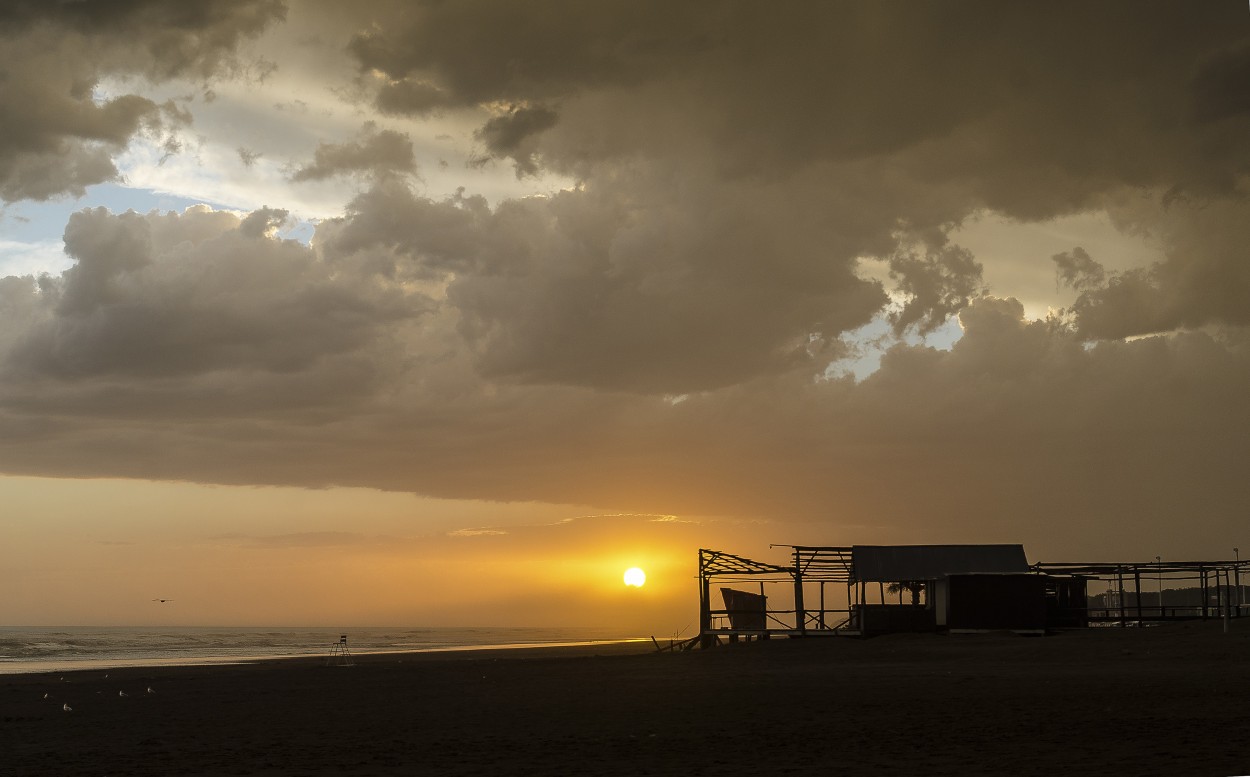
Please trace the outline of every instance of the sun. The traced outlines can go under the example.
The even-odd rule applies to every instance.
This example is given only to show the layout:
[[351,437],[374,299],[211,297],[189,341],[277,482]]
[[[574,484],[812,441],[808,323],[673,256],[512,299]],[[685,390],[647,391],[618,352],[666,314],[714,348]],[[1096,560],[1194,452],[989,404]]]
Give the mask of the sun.
[[623,577],[625,586],[640,588],[646,583],[646,574],[641,568],[635,567],[631,567],[625,571]]

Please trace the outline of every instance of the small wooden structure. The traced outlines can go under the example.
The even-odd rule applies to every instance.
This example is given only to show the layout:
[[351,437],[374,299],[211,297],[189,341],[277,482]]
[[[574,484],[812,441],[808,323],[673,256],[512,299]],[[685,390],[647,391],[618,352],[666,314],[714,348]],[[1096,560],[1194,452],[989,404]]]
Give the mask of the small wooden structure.
[[757,594],[725,587],[721,587],[721,593],[725,606],[725,612],[735,635],[744,633],[767,637],[767,598],[762,592]]
[[348,645],[348,640],[347,635],[340,635],[339,641],[332,646],[330,652],[325,661],[326,666],[354,666],[354,660]]

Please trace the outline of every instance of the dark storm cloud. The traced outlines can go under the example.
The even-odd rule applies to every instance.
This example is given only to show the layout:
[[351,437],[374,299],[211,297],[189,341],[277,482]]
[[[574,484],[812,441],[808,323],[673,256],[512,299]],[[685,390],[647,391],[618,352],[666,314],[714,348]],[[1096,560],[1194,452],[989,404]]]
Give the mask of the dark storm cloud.
[[102,100],[92,93],[104,77],[135,76],[155,81],[178,77],[205,79],[227,68],[241,38],[258,34],[266,25],[283,17],[284,5],[276,0],[212,0],[195,4],[162,0],[125,0],[121,3],[86,0],[79,2],[7,2],[0,14],[0,183],[0,200],[47,199],[64,194],[80,195],[87,186],[117,177],[112,158],[139,131],[157,131],[165,121],[185,121],[143,97],[128,93]]
[[[672,171],[652,181],[660,193],[673,177],[708,174],[726,183],[788,180],[823,165],[826,197],[853,186],[882,219],[878,239],[886,243],[895,234],[932,241],[967,216],[987,208],[1010,217],[1033,221],[1108,206],[1129,190],[1200,202],[1238,197],[1250,172],[1250,112],[1243,110],[1250,39],[1245,8],[1233,3],[1063,3],[1043,8],[988,2],[930,4],[840,3],[803,4],[782,10],[744,3],[569,3],[529,8],[498,0],[375,7],[375,26],[357,35],[350,48],[363,70],[381,74],[379,99],[390,111],[403,110],[391,91],[417,88],[414,111],[469,106],[528,106],[488,120],[478,132],[492,155],[514,159],[519,175],[550,169],[601,183],[647,159]],[[1156,303],[1167,308],[1171,296],[1192,296],[1198,289],[1172,288],[1202,280],[1181,267],[1192,259],[1178,256],[1155,278],[1162,286]],[[1240,323],[1247,301],[1242,293],[1209,321]],[[1142,313],[1149,322],[1192,323],[1200,318],[1159,310]],[[929,309],[948,315],[959,305]],[[876,254],[887,258],[906,244]]]
[[1199,121],[1212,122],[1250,115],[1250,44],[1243,43],[1237,47],[1214,53],[1204,62],[1195,75],[1192,84],[1194,114]]
[[724,186],[690,177],[672,192],[655,195],[650,173],[633,182],[618,178],[611,187],[590,186],[549,197],[505,202],[492,212],[481,200],[464,199],[438,203],[416,197],[401,185],[382,186],[357,199],[351,218],[324,228],[321,239],[330,250],[368,253],[382,273],[445,279],[447,306],[456,312],[457,328],[483,374],[498,379],[594,386],[609,389],[677,393],[726,385],[757,374],[805,366],[815,373],[840,352],[839,334],[867,322],[886,297],[878,285],[855,277],[852,262],[830,250],[836,243],[847,255],[864,246],[861,236],[820,225],[823,204],[791,202],[792,188]]
[[406,134],[391,130],[379,130],[371,123],[363,128],[360,139],[340,144],[320,143],[316,149],[313,162],[302,167],[293,174],[292,180],[297,181],[323,180],[334,176],[362,172],[378,176],[383,176],[396,173],[416,173],[416,164],[412,141]]
[[554,126],[558,120],[558,113],[544,106],[526,107],[512,107],[507,113],[489,120],[477,133],[477,137],[485,143],[489,152],[496,157],[512,157],[515,161],[517,176],[537,174],[539,168],[533,157],[534,136]]
[[1161,204],[1147,201],[1116,211],[1125,228],[1157,236],[1163,248],[1164,260],[1147,266],[1118,273],[1107,272],[1097,260],[1079,249],[1054,257],[1062,280],[1081,293],[1072,308],[1078,328],[1086,337],[1107,339],[1171,331],[1176,329],[1250,325],[1250,266],[1245,249],[1250,243],[1250,202],[1237,196],[1226,198],[1186,198]]
[[[1201,133],[1194,133],[1192,103],[1204,94],[1235,94],[1239,42],[1245,42],[1244,10],[1233,4],[1064,3],[1044,10],[987,1],[924,5],[844,3],[803,4],[782,11],[745,3],[559,3],[530,8],[499,0],[405,5],[384,24],[357,37],[351,48],[361,65],[399,80],[417,77],[443,91],[446,106],[560,101],[574,131],[607,133],[598,149],[560,137],[549,152],[569,165],[579,156],[639,151],[662,153],[696,139],[713,144],[718,152],[775,164],[900,152],[941,137],[940,157],[919,153],[907,165],[916,174],[963,174],[994,207],[1007,210],[1071,208],[1099,187],[1129,179],[1146,185],[1202,158]],[[1054,201],[1045,206],[1028,192],[1011,193],[1025,179]],[[671,137],[670,111],[680,113],[685,130]],[[1137,154],[1157,141],[1153,160]],[[1206,160],[1202,174],[1214,172],[1213,160]],[[629,135],[611,130],[623,122]],[[995,162],[968,169],[970,161]]]
[[1079,291],[1101,287],[1105,281],[1106,273],[1102,265],[1096,261],[1082,248],[1078,246],[1071,251],[1053,255],[1052,260],[1056,265],[1056,271],[1060,280],[1065,284]]
[[[1193,517],[1187,548],[1224,536],[1242,522],[1245,483],[1240,468],[1250,421],[1242,396],[1250,376],[1247,342],[1195,334],[1086,347],[1078,336],[1051,322],[1026,322],[1018,302],[983,297],[961,314],[967,334],[950,351],[898,345],[868,381],[813,381],[803,372],[761,379],[676,402],[573,388],[483,384],[455,353],[424,347],[425,358],[405,364],[405,373],[336,402],[333,418],[306,412],[295,417],[216,400],[208,374],[165,399],[188,405],[176,415],[161,415],[158,386],[148,385],[134,406],[102,405],[74,424],[66,424],[63,391],[83,392],[87,385],[51,382],[19,404],[7,390],[0,450],[9,470],[198,478],[218,482],[365,485],[476,499],[604,502],[631,509],[877,524],[891,527],[916,541],[1009,539],[1054,547],[1060,531],[1069,547],[1124,548],[1124,532]],[[81,414],[89,405],[79,396],[72,404]],[[102,384],[93,402],[107,401]],[[191,406],[209,402],[197,417]]]
[[896,334],[902,334],[913,326],[921,335],[931,333],[964,307],[982,290],[981,281],[982,267],[968,250],[953,244],[928,249],[923,257],[911,250],[902,251],[889,258],[890,276],[897,281],[897,289],[907,297],[900,310],[891,314],[890,318]]

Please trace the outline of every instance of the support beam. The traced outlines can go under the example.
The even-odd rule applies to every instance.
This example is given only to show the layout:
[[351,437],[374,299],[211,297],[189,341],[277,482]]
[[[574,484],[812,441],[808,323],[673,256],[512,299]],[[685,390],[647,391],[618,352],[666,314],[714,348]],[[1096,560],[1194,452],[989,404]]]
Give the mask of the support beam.
[[800,635],[806,635],[806,613],[804,604],[803,583],[803,571],[800,565],[799,552],[797,547],[794,552],[794,594],[795,606],[796,628]]

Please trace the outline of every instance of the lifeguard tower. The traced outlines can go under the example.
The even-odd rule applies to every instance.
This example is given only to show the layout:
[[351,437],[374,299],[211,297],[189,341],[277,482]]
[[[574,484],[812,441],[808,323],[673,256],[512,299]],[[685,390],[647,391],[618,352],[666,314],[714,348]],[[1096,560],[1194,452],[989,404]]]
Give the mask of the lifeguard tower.
[[354,666],[354,661],[351,652],[348,646],[348,638],[345,634],[340,636],[339,641],[333,645],[326,660],[326,666]]

